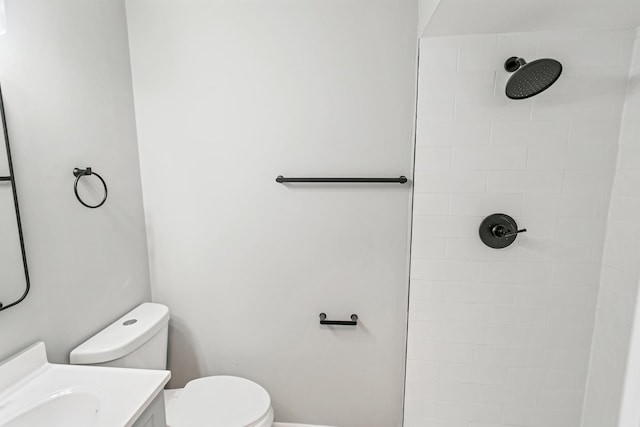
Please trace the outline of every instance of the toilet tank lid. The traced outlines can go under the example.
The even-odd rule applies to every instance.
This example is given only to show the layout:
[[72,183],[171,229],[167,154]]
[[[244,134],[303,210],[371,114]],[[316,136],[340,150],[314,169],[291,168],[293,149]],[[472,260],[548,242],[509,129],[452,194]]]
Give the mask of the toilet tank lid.
[[70,364],[94,364],[108,362],[122,357],[135,350],[154,336],[169,322],[169,309],[165,305],[153,303],[143,303],[117,320],[70,352]]

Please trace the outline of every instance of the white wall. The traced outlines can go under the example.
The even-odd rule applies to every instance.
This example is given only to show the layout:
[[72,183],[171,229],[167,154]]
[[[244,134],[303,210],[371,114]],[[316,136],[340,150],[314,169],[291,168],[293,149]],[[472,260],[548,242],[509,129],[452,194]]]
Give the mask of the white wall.
[[[150,297],[145,234],[135,128],[125,14],[123,2],[108,0],[62,0],[54,2],[43,0],[6,0],[8,33],[0,37],[0,77],[5,101],[32,284],[32,291],[24,302],[0,313],[0,360],[38,340],[45,340],[52,361],[65,362],[72,348],[130,308]],[[109,199],[101,209],[93,210],[82,207],[74,198],[72,169],[92,165],[106,180],[109,186]],[[13,221],[12,203],[3,203],[0,219]],[[9,193],[1,192],[0,197],[9,197]],[[3,274],[0,278],[1,285],[7,277]],[[1,259],[0,270],[6,269]]]
[[[431,37],[437,36],[508,33],[513,32],[588,30],[596,30],[614,28],[633,28],[640,25],[640,2],[635,0],[519,0],[420,0],[421,6],[434,2],[440,3],[426,26],[419,26],[419,34]],[[425,23],[424,15],[421,14],[420,24]]]
[[[170,358],[174,387],[203,374],[237,374],[262,383],[272,395],[278,420],[354,427],[392,427],[401,425],[408,274],[409,185],[282,185],[275,182],[276,176],[393,176],[410,173],[415,90],[416,8],[413,2],[390,0],[368,2],[335,0],[211,1],[129,0],[127,5],[154,299],[171,307]],[[342,320],[357,312],[362,322],[356,329],[319,327],[319,312]]]
[[[589,32],[565,31],[421,39],[414,215],[411,277],[405,427],[436,427],[579,426],[588,365],[607,211],[614,169],[634,31]],[[566,66],[561,79],[548,91],[526,101],[510,101],[503,93],[508,74],[503,69],[504,60],[515,54],[530,59],[553,56]],[[492,213],[508,213],[527,231],[508,249],[494,250],[483,245],[477,235],[481,219]]]
[[427,27],[437,10],[438,6],[441,2],[441,0],[417,0],[418,8],[418,21],[417,32],[419,38],[423,33]]
[[640,120],[640,45],[636,40],[635,61],[632,65],[621,131],[619,152],[608,221],[599,294],[594,338],[584,412],[583,427],[609,426],[636,427],[640,424],[640,383],[638,345],[640,341],[640,322],[637,308],[638,288],[640,277],[640,227],[638,220],[640,212]]

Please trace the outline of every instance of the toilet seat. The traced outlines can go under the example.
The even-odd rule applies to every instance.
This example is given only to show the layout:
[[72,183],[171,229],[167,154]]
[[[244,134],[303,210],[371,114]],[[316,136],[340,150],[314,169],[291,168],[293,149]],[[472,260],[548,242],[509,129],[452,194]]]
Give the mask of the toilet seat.
[[271,427],[274,417],[269,394],[264,388],[254,382],[244,378],[229,376],[211,376],[190,381],[171,404],[166,407],[167,425],[171,427]]

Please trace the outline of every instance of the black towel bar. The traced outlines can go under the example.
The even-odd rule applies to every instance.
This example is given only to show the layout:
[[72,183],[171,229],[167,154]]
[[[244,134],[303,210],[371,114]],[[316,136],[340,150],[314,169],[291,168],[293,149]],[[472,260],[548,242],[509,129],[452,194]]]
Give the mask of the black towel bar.
[[358,322],[358,317],[355,313],[350,316],[351,320],[350,321],[334,320],[326,320],[327,315],[324,313],[320,313],[319,318],[320,316],[320,324],[323,325],[338,325],[357,326]]
[[276,178],[276,182],[281,183],[396,183],[403,184],[408,181],[404,175],[397,178],[288,178],[281,175]]

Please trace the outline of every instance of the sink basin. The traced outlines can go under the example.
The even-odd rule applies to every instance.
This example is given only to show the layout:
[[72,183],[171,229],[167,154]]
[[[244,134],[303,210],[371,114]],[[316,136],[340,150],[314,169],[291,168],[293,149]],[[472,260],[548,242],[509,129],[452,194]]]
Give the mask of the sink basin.
[[162,391],[171,376],[169,371],[54,364],[48,362],[44,343],[37,343],[5,361],[0,363],[0,427],[131,427],[145,410]]
[[97,396],[83,392],[78,393],[68,390],[52,395],[37,403],[32,407],[17,415],[13,418],[1,424],[4,427],[31,427],[38,426],[61,427],[91,427],[97,425],[100,408],[100,401]]

